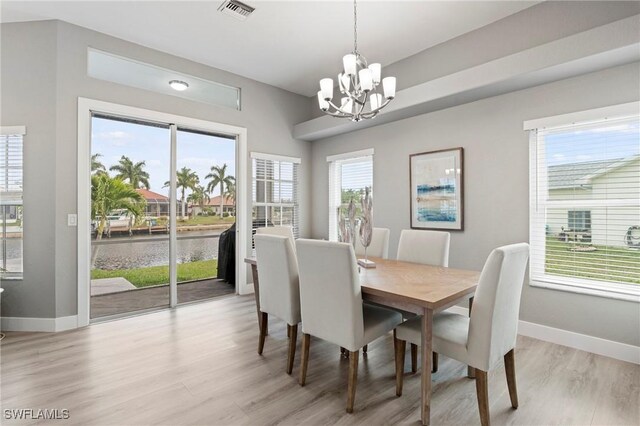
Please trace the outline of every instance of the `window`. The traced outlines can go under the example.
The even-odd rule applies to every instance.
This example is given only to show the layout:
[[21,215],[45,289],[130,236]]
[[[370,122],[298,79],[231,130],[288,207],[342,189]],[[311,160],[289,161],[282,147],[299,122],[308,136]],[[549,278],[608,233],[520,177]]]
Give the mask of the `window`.
[[[638,104],[626,114],[618,107],[614,110],[594,110],[607,119],[595,119],[593,111],[570,116],[538,120],[536,126],[530,128],[531,156],[531,198],[530,225],[531,259],[530,275],[532,285],[555,288],[630,300],[640,300],[640,118]],[[580,120],[585,113],[590,119]],[[545,126],[543,120],[548,120],[551,125]]]
[[370,149],[349,153],[336,155],[327,157],[329,164],[329,239],[336,242],[338,238],[338,212],[340,208],[346,208],[352,199],[360,211],[360,203],[367,187],[372,190],[373,184],[373,158],[374,150]]
[[299,167],[301,160],[296,158],[257,153],[252,153],[252,207],[253,229],[266,226],[291,226],[295,237],[299,238],[299,203],[298,199],[299,183]]
[[591,212],[588,210],[569,210],[567,219],[568,225],[568,230],[572,231],[585,232],[591,232]]
[[23,145],[23,137],[26,128],[19,126],[14,127],[2,127],[0,131],[0,220],[1,224],[0,233],[1,240],[0,269],[0,276],[4,279],[21,279],[23,274]]

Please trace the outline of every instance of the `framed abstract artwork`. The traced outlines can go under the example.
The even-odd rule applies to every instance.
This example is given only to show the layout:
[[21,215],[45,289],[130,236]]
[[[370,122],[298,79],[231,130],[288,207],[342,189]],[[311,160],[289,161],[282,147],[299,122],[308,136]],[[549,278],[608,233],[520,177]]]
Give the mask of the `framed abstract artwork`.
[[420,229],[463,230],[463,147],[451,149],[420,153],[410,155],[410,195],[411,229]]

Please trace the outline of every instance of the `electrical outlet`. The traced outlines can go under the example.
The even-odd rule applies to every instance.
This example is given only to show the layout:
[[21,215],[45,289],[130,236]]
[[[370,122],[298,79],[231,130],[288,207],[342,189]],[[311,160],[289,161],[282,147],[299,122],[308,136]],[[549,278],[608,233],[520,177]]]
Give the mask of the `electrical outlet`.
[[69,227],[73,227],[77,226],[77,214],[68,214],[68,225]]

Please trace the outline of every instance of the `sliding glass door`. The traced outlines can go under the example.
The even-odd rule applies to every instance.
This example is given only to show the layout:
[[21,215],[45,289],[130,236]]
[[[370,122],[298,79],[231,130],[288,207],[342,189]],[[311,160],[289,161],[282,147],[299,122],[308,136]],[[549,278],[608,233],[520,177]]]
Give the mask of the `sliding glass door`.
[[94,113],[92,117],[91,146],[91,225],[91,287],[90,317],[94,319],[122,315],[220,296],[235,292],[234,279],[218,272],[219,261],[226,249],[220,249],[222,238],[227,245],[235,240],[235,232],[226,232],[235,222],[235,139],[167,124]]

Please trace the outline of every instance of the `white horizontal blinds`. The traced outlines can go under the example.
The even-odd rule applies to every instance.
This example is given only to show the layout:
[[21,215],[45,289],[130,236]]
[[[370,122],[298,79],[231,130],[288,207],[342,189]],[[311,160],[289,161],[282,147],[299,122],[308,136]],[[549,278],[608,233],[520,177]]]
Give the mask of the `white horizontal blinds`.
[[329,239],[336,242],[338,238],[338,209],[343,206],[345,209],[352,198],[358,208],[367,187],[372,189],[373,183],[373,153],[368,153],[359,152],[353,154],[353,158],[346,154],[337,159],[333,160],[329,156]]
[[18,277],[22,276],[23,266],[22,255],[23,215],[23,131],[17,131],[6,134],[0,134],[0,209],[1,235],[0,274],[3,278]]
[[578,285],[602,286],[608,283],[640,286],[640,117],[632,116],[532,131],[531,269],[532,280]]
[[252,203],[253,229],[266,226],[291,226],[296,239],[299,237],[299,159],[273,156],[269,155],[252,154]]

